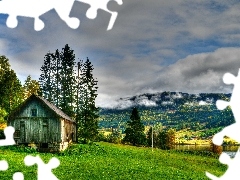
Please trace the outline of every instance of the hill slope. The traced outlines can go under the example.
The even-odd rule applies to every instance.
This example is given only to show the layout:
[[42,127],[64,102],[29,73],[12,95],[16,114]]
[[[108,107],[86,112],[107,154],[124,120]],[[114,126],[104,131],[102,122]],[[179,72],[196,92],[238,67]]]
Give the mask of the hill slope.
[[180,130],[180,129],[189,128],[193,130],[200,130],[216,128],[223,127],[233,123],[234,122],[234,118],[230,108],[228,108],[222,111],[218,110],[215,105],[217,100],[221,99],[224,100],[229,100],[231,94],[211,93],[190,94],[186,93],[178,92],[160,92],[162,93],[148,94],[143,94],[131,97],[126,98],[122,98],[118,100],[118,105],[112,108],[102,108],[100,112],[101,119],[99,123],[100,127],[109,128],[119,128],[124,130],[126,126],[126,122],[128,121],[133,107],[138,107],[141,117],[141,119],[145,125],[150,125],[160,123],[164,126],[169,128],[170,127]]

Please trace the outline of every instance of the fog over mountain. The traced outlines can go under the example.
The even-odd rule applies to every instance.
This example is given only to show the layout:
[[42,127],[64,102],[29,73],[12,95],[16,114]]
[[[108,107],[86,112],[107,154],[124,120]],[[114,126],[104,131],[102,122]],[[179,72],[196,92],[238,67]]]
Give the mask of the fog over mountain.
[[147,93],[134,96],[130,97],[121,98],[117,100],[115,104],[112,106],[102,106],[102,108],[107,109],[117,109],[121,110],[130,108],[135,107],[143,107],[147,108],[156,107],[160,107],[158,108],[169,106],[167,107],[176,108],[180,105],[200,106],[209,105],[215,105],[216,101],[219,99],[225,98],[229,98],[231,94],[215,93],[204,93],[192,94],[180,92],[169,92],[163,91],[165,92],[151,93]]

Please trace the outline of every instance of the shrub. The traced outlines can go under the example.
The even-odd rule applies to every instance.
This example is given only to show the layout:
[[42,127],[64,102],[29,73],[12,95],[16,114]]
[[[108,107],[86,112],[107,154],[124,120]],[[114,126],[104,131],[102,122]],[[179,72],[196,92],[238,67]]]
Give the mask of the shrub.
[[176,133],[174,129],[170,129],[167,131],[163,130],[160,132],[159,133],[157,137],[158,147],[162,149],[167,149],[167,150],[175,148],[174,147],[175,143],[175,139]]
[[107,134],[106,141],[111,143],[120,144],[122,141],[122,135],[119,131],[115,131],[110,134],[108,136]]
[[220,155],[221,154],[223,150],[222,146],[215,145],[212,141],[211,139],[210,141],[210,151],[212,152]]
[[0,149],[5,150],[9,150],[17,152],[24,152],[31,153],[35,153],[38,151],[36,149],[29,147],[28,147],[24,145],[15,145],[11,146],[1,146]]
[[100,142],[98,141],[105,141],[106,143],[107,139],[103,132],[99,132],[97,137],[96,140],[96,141]]

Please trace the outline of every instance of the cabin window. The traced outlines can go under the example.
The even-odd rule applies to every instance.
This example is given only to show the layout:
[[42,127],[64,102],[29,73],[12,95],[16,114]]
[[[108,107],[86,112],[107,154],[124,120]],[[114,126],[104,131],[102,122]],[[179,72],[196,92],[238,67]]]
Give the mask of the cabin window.
[[36,117],[37,115],[37,109],[31,109],[31,116]]

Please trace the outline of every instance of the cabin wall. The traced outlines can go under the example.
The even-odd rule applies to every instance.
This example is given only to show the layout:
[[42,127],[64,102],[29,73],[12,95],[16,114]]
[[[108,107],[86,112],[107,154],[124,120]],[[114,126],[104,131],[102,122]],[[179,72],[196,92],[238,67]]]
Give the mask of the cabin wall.
[[10,125],[14,127],[15,128],[15,132],[14,137],[18,144],[19,143],[51,143],[56,142],[60,143],[62,141],[61,138],[61,122],[57,116],[52,112],[43,106],[43,104],[38,102],[39,101],[32,101],[20,111],[17,117],[7,123]]
[[61,132],[62,132],[61,136],[62,142],[75,142],[76,140],[76,128],[75,123],[68,121],[64,119],[61,119],[61,130],[62,128]]

